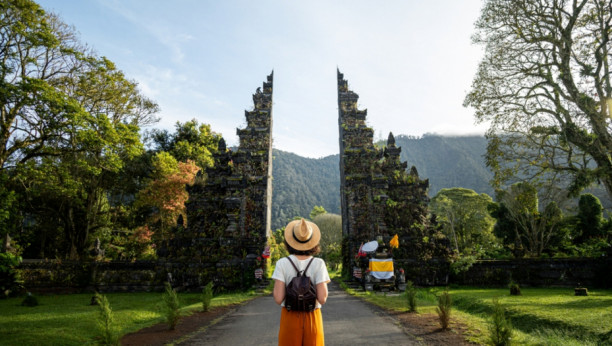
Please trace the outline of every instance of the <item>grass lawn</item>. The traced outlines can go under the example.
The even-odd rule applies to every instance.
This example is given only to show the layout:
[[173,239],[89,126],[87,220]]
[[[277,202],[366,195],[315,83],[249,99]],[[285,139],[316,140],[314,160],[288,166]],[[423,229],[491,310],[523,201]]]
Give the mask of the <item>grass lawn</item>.
[[[71,294],[69,295],[43,295],[37,296],[40,305],[33,307],[25,307],[20,305],[23,298],[12,298],[0,301],[0,345],[74,345],[95,344],[96,337],[101,334],[97,322],[99,311],[98,306],[89,306],[92,294]],[[164,321],[161,311],[162,293],[110,293],[105,295],[108,299],[113,312],[114,324],[120,336]],[[218,295],[213,298],[211,307],[240,303],[260,295],[252,291],[243,293],[231,293]],[[179,293],[179,299],[181,303],[181,310],[185,315],[202,309],[200,297],[201,293]]]
[[[513,341],[517,344],[534,345],[604,345],[600,338],[612,331],[612,290],[589,290],[589,296],[585,297],[574,296],[573,288],[522,288],[522,296],[509,296],[509,289],[461,287],[448,289],[453,301],[452,319],[468,325],[471,333],[470,340],[480,344],[487,343],[489,321],[492,308],[492,301],[495,297],[505,307],[514,327]],[[350,293],[387,309],[401,312],[409,310],[405,295],[374,293],[348,289]],[[437,294],[443,291],[443,288],[419,288],[417,294],[418,314],[436,314]],[[612,344],[612,339],[608,344]]]

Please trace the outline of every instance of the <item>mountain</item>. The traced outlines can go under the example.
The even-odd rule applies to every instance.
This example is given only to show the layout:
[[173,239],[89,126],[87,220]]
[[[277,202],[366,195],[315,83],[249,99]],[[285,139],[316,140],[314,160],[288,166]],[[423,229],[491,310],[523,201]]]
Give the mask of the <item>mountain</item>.
[[273,174],[272,229],[275,230],[286,225],[289,220],[296,216],[308,217],[313,206],[323,206],[327,212],[340,214],[340,198],[339,187],[340,183],[339,172],[339,155],[333,155],[318,159],[305,158],[295,154],[273,149]]
[[[494,197],[494,190],[488,183],[493,177],[492,173],[486,166],[484,160],[487,142],[484,136],[453,136],[425,135],[421,137],[395,135],[396,145],[402,149],[400,157],[401,161],[408,163],[408,169],[414,165],[422,179],[430,179],[429,197],[434,197],[441,188],[463,187]],[[340,214],[339,169],[339,155],[333,155],[318,159],[307,158],[275,149],[273,153],[273,191],[272,224],[273,230],[282,227],[295,216],[307,217],[315,205],[323,206],[327,212]],[[585,191],[597,196],[606,210],[612,209],[612,203],[603,187],[596,187]],[[381,147],[385,145],[387,141],[381,141],[376,144]]]
[[[463,187],[492,195],[493,190],[488,183],[493,174],[485,167],[483,156],[486,151],[486,139],[481,136],[449,137],[428,135],[419,138],[401,135],[397,135],[395,144],[402,148],[400,159],[408,162],[408,167],[415,166],[421,178],[430,178],[430,196],[435,195],[441,188],[452,187]],[[305,158],[295,154],[275,149],[273,153],[273,185],[272,230],[280,228],[295,216],[307,217],[315,205],[323,206],[328,212],[340,214],[339,169],[339,155],[333,155],[318,159]]]
[[458,136],[454,137],[434,135],[425,135],[421,137],[399,135],[395,137],[397,146],[402,148],[400,159],[408,163],[408,169],[412,166],[416,167],[420,177],[429,179],[430,185],[430,196],[434,196],[441,188],[462,187],[471,189],[479,193],[485,193],[492,196],[494,191],[488,182],[493,178],[493,174],[485,165],[484,156],[486,152],[487,142],[485,136]]

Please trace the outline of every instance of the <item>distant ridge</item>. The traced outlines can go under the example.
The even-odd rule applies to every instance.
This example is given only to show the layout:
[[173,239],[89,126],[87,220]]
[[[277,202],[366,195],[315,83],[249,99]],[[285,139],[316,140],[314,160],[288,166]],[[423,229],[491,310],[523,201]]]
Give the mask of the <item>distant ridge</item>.
[[[482,136],[449,136],[427,135],[420,137],[396,135],[396,145],[402,148],[401,160],[408,162],[408,168],[415,165],[421,178],[428,178],[430,182],[429,196],[434,196],[441,188],[462,187],[472,189],[479,193],[494,194],[489,184],[492,174],[485,165],[483,156],[486,152],[486,139]],[[274,149],[272,224],[273,230],[282,227],[294,216],[308,217],[314,205],[322,205],[328,212],[340,214],[339,187],[339,155],[333,155],[317,159],[307,158],[291,153]]]

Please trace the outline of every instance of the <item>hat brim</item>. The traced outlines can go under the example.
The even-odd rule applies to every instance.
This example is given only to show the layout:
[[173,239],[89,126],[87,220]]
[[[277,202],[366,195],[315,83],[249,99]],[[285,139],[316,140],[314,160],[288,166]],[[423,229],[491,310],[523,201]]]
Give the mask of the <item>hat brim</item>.
[[304,243],[299,242],[294,238],[293,233],[294,226],[300,223],[301,220],[293,220],[285,227],[285,231],[284,236],[285,236],[285,240],[289,246],[296,250],[301,251],[307,251],[312,249],[318,245],[320,241],[321,235],[320,231],[318,227],[315,223],[304,220],[312,227],[313,232],[311,237],[309,241]]

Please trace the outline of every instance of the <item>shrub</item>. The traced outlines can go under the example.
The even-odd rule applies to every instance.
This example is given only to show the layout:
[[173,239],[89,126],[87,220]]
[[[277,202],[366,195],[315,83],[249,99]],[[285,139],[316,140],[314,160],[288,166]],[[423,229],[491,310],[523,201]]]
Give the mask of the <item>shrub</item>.
[[409,312],[416,312],[417,310],[417,302],[416,297],[417,291],[412,282],[413,281],[407,281],[406,284],[406,295],[409,308]]
[[16,268],[22,260],[21,257],[10,253],[0,253],[0,298],[6,298],[11,295],[22,290],[23,289],[23,285]]
[[437,313],[439,317],[439,321],[442,329],[448,329],[449,327],[450,318],[452,306],[452,299],[447,289],[443,293],[438,296],[438,305],[436,309]]
[[520,287],[518,283],[511,282],[509,285],[510,293],[510,295],[521,295],[521,291]]
[[170,330],[174,330],[179,321],[181,317],[180,310],[180,305],[177,293],[171,286],[167,281],[165,284],[165,292],[163,296],[163,300],[162,311],[166,321]]
[[98,324],[100,329],[102,344],[107,345],[118,345],[118,335],[114,332],[113,323],[113,313],[107,298],[103,295],[96,293],[95,296],[95,300],[97,301],[97,305],[99,309]]
[[27,292],[27,294],[21,304],[23,306],[32,307],[40,305],[36,297],[31,294],[31,292]]
[[491,345],[500,346],[505,346],[511,344],[511,339],[513,330],[510,321],[506,318],[504,309],[497,299],[493,299],[493,312],[491,318],[491,322],[489,326],[489,341]]
[[205,312],[209,310],[213,296],[213,282],[209,282],[203,289],[201,298],[202,302],[202,310]]

